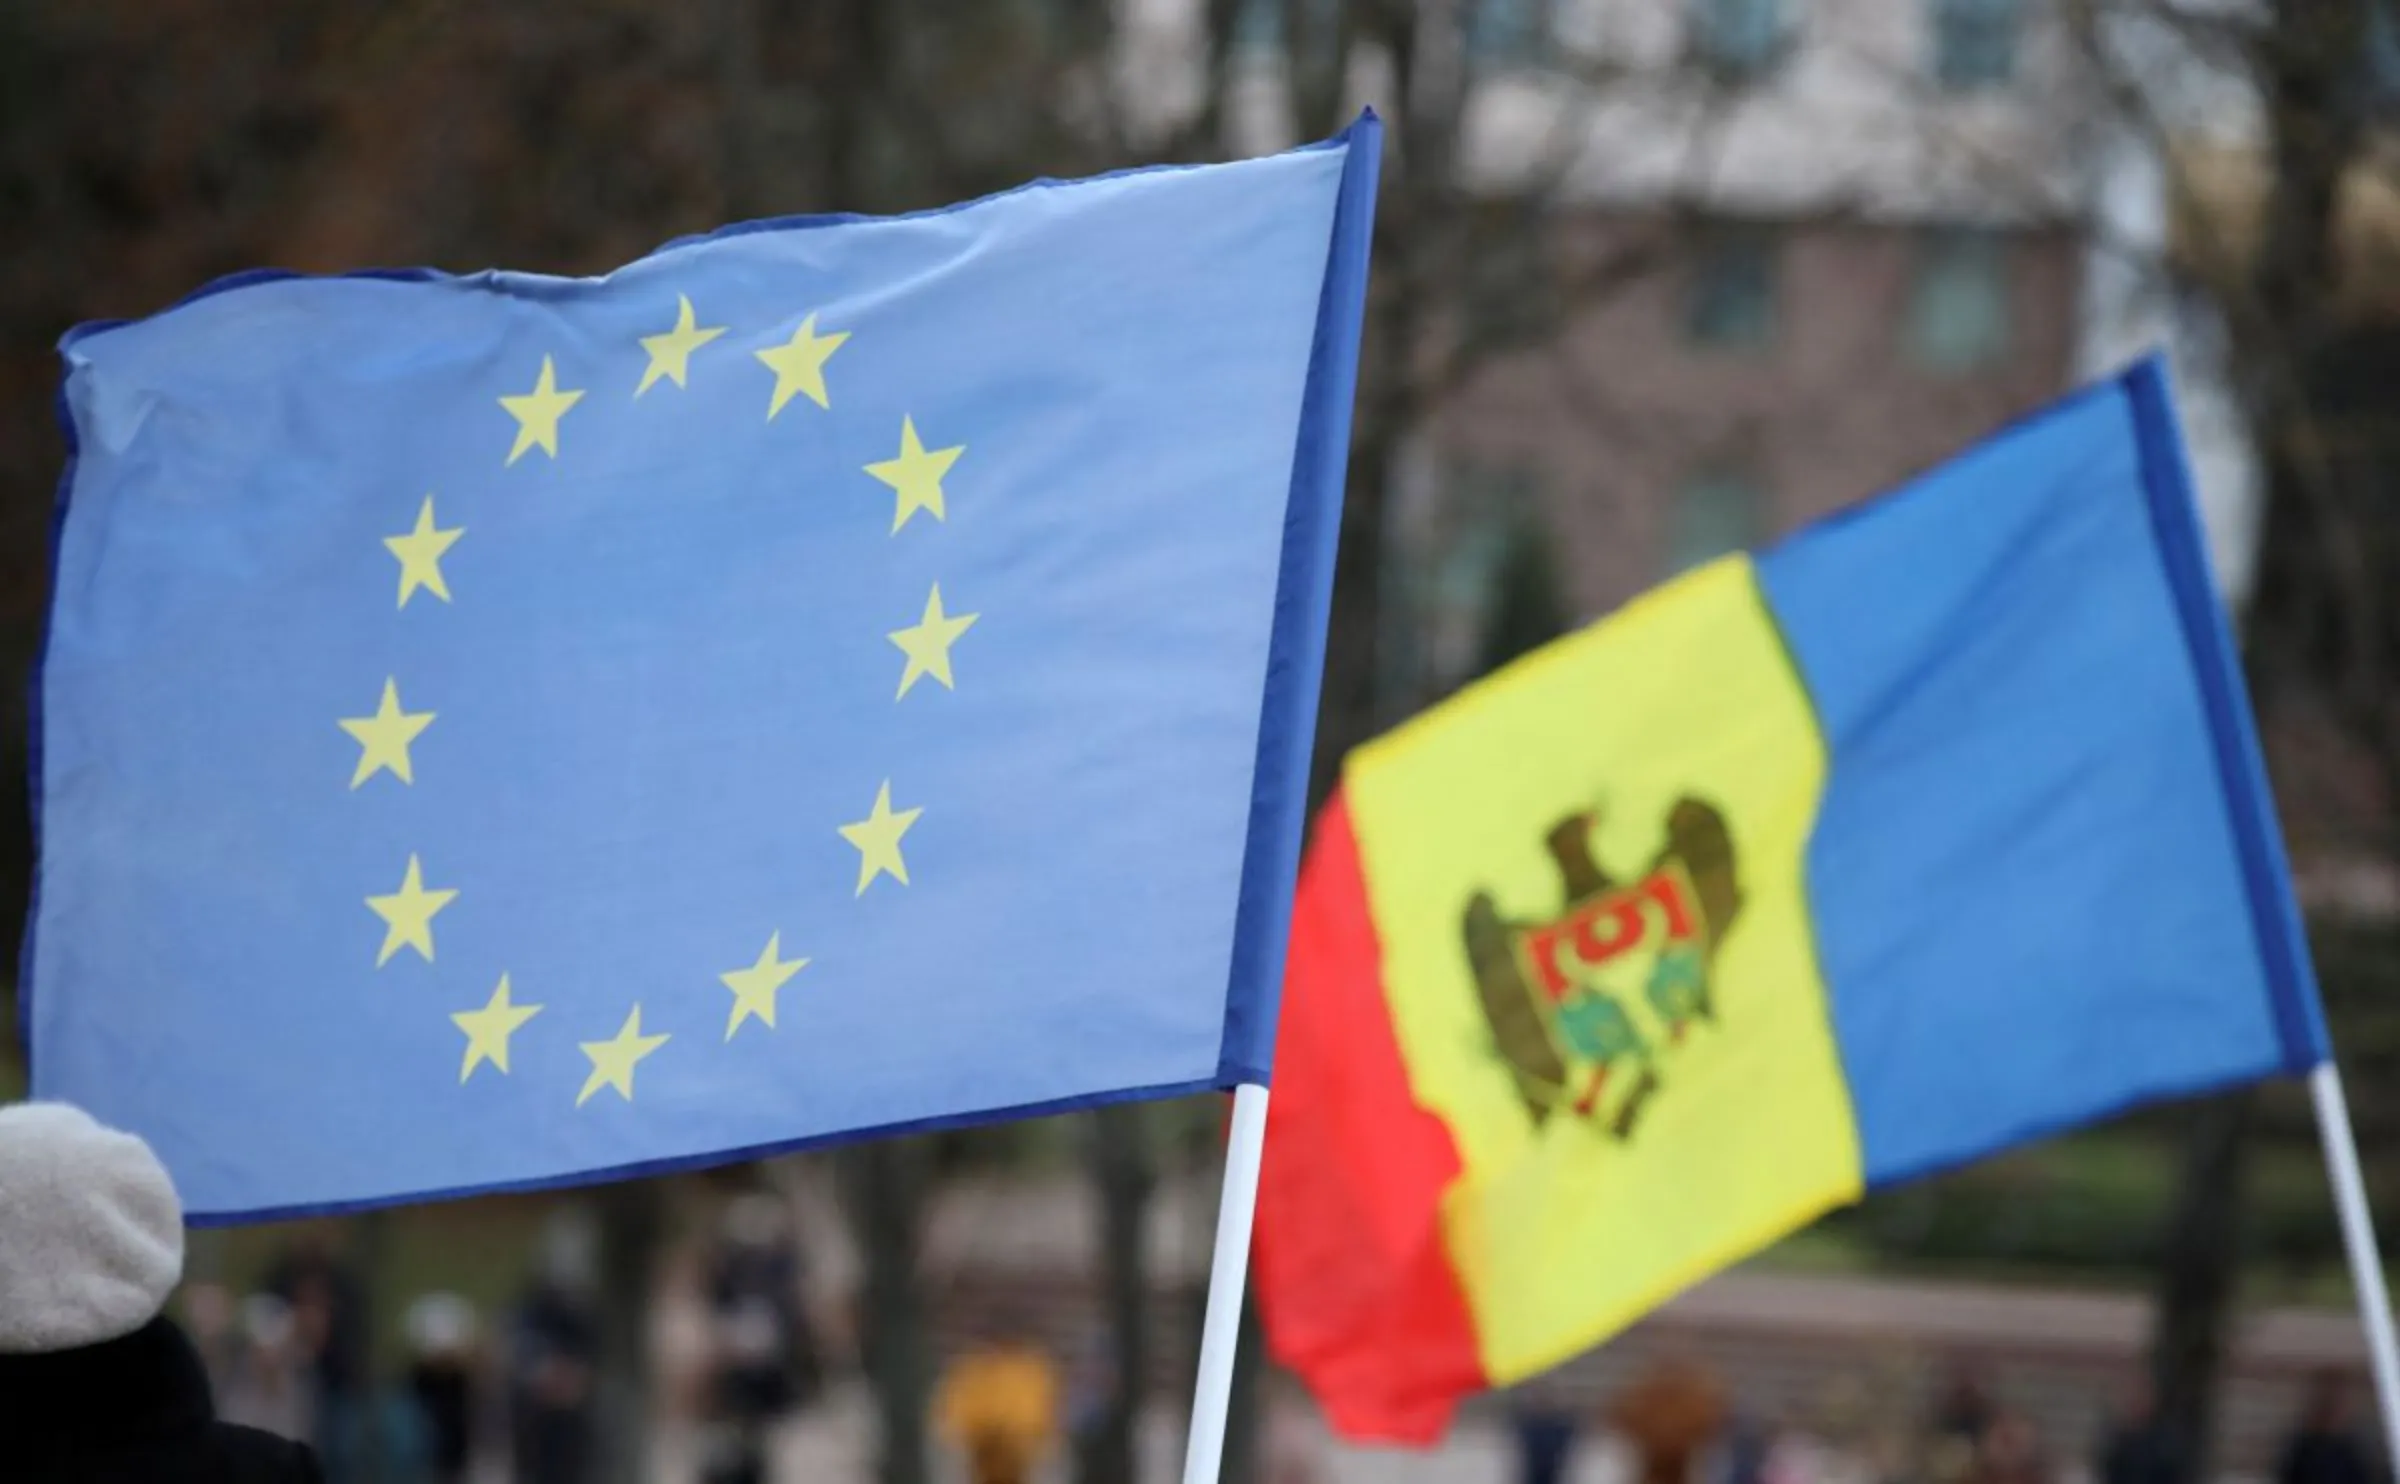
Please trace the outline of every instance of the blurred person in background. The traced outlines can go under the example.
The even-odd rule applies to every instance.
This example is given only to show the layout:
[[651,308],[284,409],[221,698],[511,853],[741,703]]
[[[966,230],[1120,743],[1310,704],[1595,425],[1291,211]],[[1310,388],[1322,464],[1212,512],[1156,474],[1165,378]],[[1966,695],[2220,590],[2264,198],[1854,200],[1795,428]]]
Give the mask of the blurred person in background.
[[708,1281],[711,1361],[709,1395],[711,1434],[706,1478],[710,1484],[756,1484],[765,1478],[770,1431],[778,1419],[812,1399],[818,1383],[817,1348],[801,1300],[801,1266],[786,1207],[778,1196],[761,1189],[740,1195],[728,1203]]
[[1876,1484],[1877,1467],[1870,1448],[1871,1397],[1864,1379],[1853,1372],[1843,1372],[1825,1380],[1815,1407],[1816,1477],[1823,1484]]
[[0,1108],[0,1475],[13,1484],[318,1484],[320,1470],[306,1446],[220,1420],[199,1353],[163,1309],[180,1278],[184,1254],[183,1212],[170,1178],[146,1143],[61,1104],[27,1103]]
[[1815,1469],[1817,1452],[1814,1440],[1801,1429],[1787,1420],[1779,1419],[1766,1435],[1759,1460],[1759,1484],[1817,1484]]
[[1721,1435],[1713,1469],[1709,1475],[1711,1484],[1764,1484],[1769,1450],[1778,1430],[1769,1420],[1749,1410],[1736,1410]]
[[1636,1456],[1634,1476],[1638,1484],[1690,1484],[1696,1459],[1715,1441],[1723,1425],[1727,1409],[1723,1391],[1712,1374],[1689,1358],[1669,1355],[1653,1363],[1634,1384],[1619,1395],[1610,1411],[1610,1421],[1632,1446]]
[[1033,1339],[1031,1325],[1020,1315],[1010,1312],[998,1315],[978,1344],[953,1364],[943,1378],[933,1405],[938,1434],[962,1455],[972,1484],[1028,1484],[1060,1438],[1061,1389],[1056,1364]]
[[1921,1478],[1915,1440],[1904,1428],[1886,1425],[1877,1429],[1868,1441],[1862,1455],[1866,1479],[1872,1484],[1918,1484]]
[[1323,1436],[1316,1420],[1314,1404],[1296,1378],[1281,1370],[1270,1372],[1265,1398],[1260,1477],[1263,1484],[1324,1484],[1330,1473]]
[[1997,1408],[1981,1365],[1970,1359],[1954,1360],[1945,1381],[1937,1392],[1928,1422],[1922,1469],[1929,1484],[1964,1484],[1976,1471],[1982,1445]]
[[2176,1438],[2161,1424],[2150,1383],[2138,1378],[2126,1385],[2103,1439],[2095,1473],[2099,1484],[2191,1484],[2191,1471]]
[[596,1234],[587,1216],[579,1208],[567,1207],[554,1212],[542,1240],[534,1278],[515,1315],[509,1345],[511,1450],[518,1484],[582,1484],[590,1477],[599,1327],[595,1304],[597,1265]]
[[1971,1451],[1980,1447],[1996,1413],[1996,1407],[1981,1367],[1972,1361],[1962,1360],[1954,1364],[1937,1400],[1932,1420],[1932,1431],[1937,1439],[1956,1441]]
[[1109,1328],[1104,1324],[1087,1332],[1075,1349],[1075,1357],[1068,1370],[1065,1401],[1065,1422],[1068,1441],[1075,1461],[1071,1476],[1081,1484],[1093,1484],[1108,1478],[1112,1468],[1100,1457],[1119,1390],[1114,1369],[1114,1351]]
[[257,1293],[245,1298],[238,1307],[221,1373],[220,1412],[226,1420],[298,1440],[308,1440],[318,1433],[314,1412],[315,1384],[301,1354],[295,1321],[288,1306],[271,1294]]
[[1509,1420],[1517,1455],[1517,1478],[1521,1484],[1563,1484],[1579,1430],[1579,1421],[1569,1401],[1537,1382],[1514,1389],[1508,1397]]
[[2367,1484],[2378,1475],[2351,1418],[2347,1385],[2337,1372],[2323,1372],[2313,1379],[2301,1418],[2285,1446],[2277,1471],[2277,1484]]
[[428,1476],[438,1484],[462,1484],[471,1466],[475,1440],[477,1373],[476,1357],[477,1319],[472,1304],[452,1293],[422,1295],[409,1306],[403,1323],[410,1352],[407,1388],[420,1424]]
[[1824,1384],[1813,1408],[1813,1425],[1804,1425],[1785,1415],[1777,1415],[1770,1426],[1744,1440],[1740,1428],[1730,1429],[1727,1445],[1718,1454],[1731,1472],[1741,1451],[1755,1458],[1753,1477],[1761,1484],[1884,1484],[1908,1474],[1907,1451],[1898,1438],[1880,1439],[1874,1435],[1872,1397],[1862,1377],[1846,1372],[1831,1377]]
[[1780,1418],[1767,1435],[1759,1466],[1760,1484],[1833,1484],[1837,1471],[1831,1467],[1831,1453],[1824,1441],[1806,1427],[1787,1418]]
[[2052,1476],[2050,1461],[2037,1429],[2025,1415],[2010,1410],[1995,1413],[1984,1434],[1971,1478],[1978,1484],[2048,1484]]
[[1955,1436],[1936,1433],[1930,1436],[1925,1443],[1920,1464],[1920,1474],[1927,1484],[1965,1484],[1975,1472],[1978,1446]]
[[195,1282],[186,1284],[180,1294],[182,1324],[199,1357],[220,1405],[237,1347],[236,1324],[237,1303],[230,1288],[217,1282]]
[[323,1230],[309,1229],[298,1235],[269,1269],[262,1289],[284,1305],[292,1320],[294,1343],[309,1392],[310,1439],[319,1449],[327,1476],[338,1481],[359,1477],[361,1460],[357,1457],[365,1432],[365,1316],[361,1285]]

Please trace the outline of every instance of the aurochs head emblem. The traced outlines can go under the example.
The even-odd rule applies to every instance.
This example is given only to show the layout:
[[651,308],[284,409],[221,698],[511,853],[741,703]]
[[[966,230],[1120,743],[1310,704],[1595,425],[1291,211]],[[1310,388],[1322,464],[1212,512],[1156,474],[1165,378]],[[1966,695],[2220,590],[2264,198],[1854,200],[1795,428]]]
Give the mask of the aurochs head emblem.
[[1573,814],[1552,827],[1546,841],[1561,882],[1562,908],[1555,917],[1531,922],[1504,920],[1490,892],[1477,891],[1463,911],[1463,940],[1496,1050],[1508,1066],[1528,1114],[1537,1126],[1555,1114],[1597,1120],[1620,1140],[1631,1137],[1648,1102],[1663,1088],[1666,1065],[1695,1035],[1713,1033],[1717,1018],[1711,975],[1719,946],[1741,906],[1733,844],[1718,809],[1690,796],[1673,804],[1663,823],[1663,842],[1643,873],[1628,882],[1612,878],[1591,854],[1592,811]]

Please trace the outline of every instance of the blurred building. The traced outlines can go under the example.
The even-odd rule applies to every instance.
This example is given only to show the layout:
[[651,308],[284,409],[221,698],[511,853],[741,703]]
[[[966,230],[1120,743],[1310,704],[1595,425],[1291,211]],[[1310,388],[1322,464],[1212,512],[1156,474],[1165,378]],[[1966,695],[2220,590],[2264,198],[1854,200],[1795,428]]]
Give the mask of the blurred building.
[[[1461,0],[1470,91],[1459,135],[1461,190],[1490,202],[1496,226],[1453,306],[1463,334],[1516,342],[1446,390],[1395,491],[1386,692],[1394,714],[1448,691],[1532,637],[1603,613],[1658,580],[1889,487],[2060,391],[2078,371],[2096,95],[2060,11],[2038,0]],[[1237,67],[1229,127],[1243,150],[1285,143],[1292,130],[1275,114],[1280,11],[1310,0],[1246,0],[1248,56]],[[1376,99],[1376,68],[1353,66],[1353,92]],[[1540,225],[1511,239],[1509,219]]]

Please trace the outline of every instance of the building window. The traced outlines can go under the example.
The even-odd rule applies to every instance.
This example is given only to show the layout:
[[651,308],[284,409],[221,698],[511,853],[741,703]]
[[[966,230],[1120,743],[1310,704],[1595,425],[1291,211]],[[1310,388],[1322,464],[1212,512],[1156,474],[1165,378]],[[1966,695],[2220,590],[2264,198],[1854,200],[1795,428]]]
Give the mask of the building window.
[[1927,235],[1920,243],[1908,328],[1911,355],[1920,366],[1940,372],[1959,373],[1983,368],[2001,360],[2008,350],[2010,323],[2006,243],[1995,233],[1975,231],[1943,231]]
[[1952,90],[1968,90],[2006,85],[2014,75],[2021,22],[2022,0],[1930,0],[1935,72],[1941,85]]
[[1538,528],[1539,480],[1534,468],[1521,462],[1468,457],[1446,460],[1435,514],[1422,534],[1416,562],[1414,640],[1418,669],[1409,682],[1415,701],[1446,693],[1489,668],[1495,646],[1509,643],[1526,627],[1522,614],[1510,610],[1541,593],[1510,595],[1510,588],[1525,581],[1523,544]]
[[1238,6],[1234,16],[1231,32],[1232,45],[1239,50],[1279,53],[1285,42],[1284,31],[1283,0],[1237,0]]
[[1722,229],[1704,235],[1693,263],[1687,311],[1687,334],[1695,344],[1717,348],[1734,349],[1763,347],[1773,336],[1776,313],[1777,244],[1773,233],[1761,228]]
[[2389,110],[2400,97],[2400,22],[2396,22],[2393,7],[2389,0],[2372,6],[2367,17],[2364,56],[2369,101],[2378,108]]
[[1492,594],[1483,606],[1481,635],[1475,666],[1478,674],[1489,673],[1562,636],[1572,625],[1560,569],[1558,544],[1532,510],[1523,511],[1509,534],[1494,573]]
[[1568,311],[1556,254],[1557,240],[1538,215],[1520,206],[1493,206],[1473,210],[1465,217],[1464,256],[1454,289],[1459,312],[1459,332],[1468,343],[1486,352],[1553,340]]
[[1761,539],[1766,502],[1760,483],[1746,471],[1714,466],[1689,476],[1677,490],[1668,516],[1664,569],[1670,577],[1727,555],[1749,549]]
[[1304,51],[1328,45],[1338,34],[1341,21],[1341,0],[1236,0],[1229,39],[1234,51],[1282,53],[1296,42]]
[[1480,63],[1504,65],[1525,65],[1542,59],[1548,28],[1548,0],[1467,0],[1467,41],[1470,53]]
[[1689,50],[1694,60],[1713,76],[1730,81],[1753,81],[1771,71],[1782,55],[1788,36],[1783,0],[1688,0]]

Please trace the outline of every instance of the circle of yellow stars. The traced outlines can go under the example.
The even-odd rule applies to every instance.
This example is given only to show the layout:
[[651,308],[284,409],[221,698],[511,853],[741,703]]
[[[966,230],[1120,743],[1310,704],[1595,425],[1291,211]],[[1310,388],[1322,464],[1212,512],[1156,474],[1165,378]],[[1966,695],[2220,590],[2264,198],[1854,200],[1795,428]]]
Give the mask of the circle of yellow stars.
[[[403,787],[417,782],[411,747],[438,721],[438,711],[407,709],[399,676],[386,676],[372,713],[337,720],[360,750],[348,787],[356,792],[386,774]],[[947,523],[945,481],[967,450],[964,445],[928,447],[911,413],[903,413],[894,457],[865,464],[863,472],[891,490],[894,504],[890,535],[897,538],[918,514]],[[436,960],[435,920],[461,896],[456,887],[429,885],[425,861],[410,853],[394,890],[364,897],[384,929],[374,963],[380,972],[408,953],[429,964]],[[773,424],[797,398],[831,410],[827,365],[850,338],[848,331],[821,331],[812,311],[781,341],[751,353],[772,376],[763,417]],[[421,596],[447,606],[454,599],[441,562],[469,531],[442,524],[435,493],[426,493],[410,529],[382,540],[399,568],[395,609],[405,614]],[[893,703],[901,703],[924,679],[953,690],[952,648],[980,619],[975,612],[952,613],[935,582],[916,621],[886,634],[904,659]],[[544,354],[529,390],[496,398],[516,426],[503,464],[512,467],[536,451],[554,463],[560,457],[562,428],[590,389],[562,387],[554,357]],[[458,1076],[464,1086],[484,1068],[507,1077],[513,1037],[546,1008],[518,1000],[510,974],[504,971],[484,1004],[449,1015],[464,1040]],[[856,897],[887,876],[903,888],[911,882],[902,842],[925,812],[922,806],[895,807],[892,780],[881,780],[865,818],[838,826],[839,836],[858,852]],[[645,1030],[642,1005],[636,1001],[612,1036],[578,1042],[590,1069],[574,1103],[581,1108],[605,1091],[632,1102],[639,1065],[673,1040],[673,1032]],[[783,932],[777,927],[751,963],[716,976],[732,997],[723,1037],[729,1043],[751,1021],[775,1031],[780,992],[811,960],[783,955]],[[703,325],[689,295],[678,295],[675,322],[662,332],[638,337],[646,362],[630,396],[638,401],[665,383],[686,390],[693,359],[728,333],[726,325]]]

